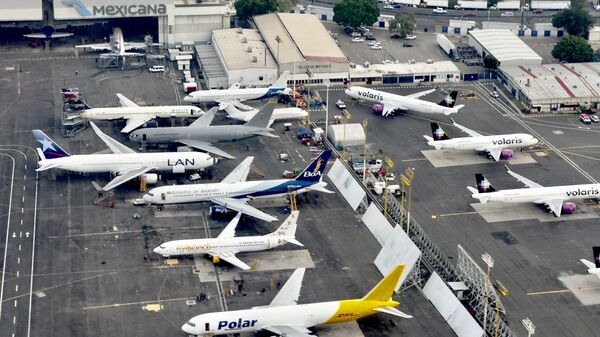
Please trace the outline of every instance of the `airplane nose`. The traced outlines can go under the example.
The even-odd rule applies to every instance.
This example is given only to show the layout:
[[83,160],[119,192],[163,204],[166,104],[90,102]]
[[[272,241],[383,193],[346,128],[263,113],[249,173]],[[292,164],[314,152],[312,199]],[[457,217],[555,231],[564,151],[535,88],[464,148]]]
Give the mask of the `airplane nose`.
[[533,144],[535,144],[539,143],[539,140],[537,138],[533,138],[532,140]]
[[197,334],[193,331],[193,327],[192,327],[186,323],[185,324],[181,326],[181,330],[182,330],[186,333],[190,335],[194,335]]
[[189,95],[186,95],[183,100],[186,102],[193,102],[193,97]]
[[157,254],[160,254],[160,247],[157,247],[153,249],[153,252]]
[[152,198],[149,194],[145,194],[142,199],[143,199],[145,203],[150,204],[152,203]]

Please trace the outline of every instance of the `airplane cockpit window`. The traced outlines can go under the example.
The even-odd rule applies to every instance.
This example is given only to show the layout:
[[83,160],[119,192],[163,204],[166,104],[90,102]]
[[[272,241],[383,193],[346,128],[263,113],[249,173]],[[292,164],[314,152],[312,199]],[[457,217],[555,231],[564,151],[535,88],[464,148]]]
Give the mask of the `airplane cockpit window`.
[[167,247],[164,245],[160,245],[159,248],[164,249]]
[[147,193],[150,197],[154,197],[153,193]]
[[189,320],[186,324],[191,326],[192,327],[196,327],[196,325],[190,321]]

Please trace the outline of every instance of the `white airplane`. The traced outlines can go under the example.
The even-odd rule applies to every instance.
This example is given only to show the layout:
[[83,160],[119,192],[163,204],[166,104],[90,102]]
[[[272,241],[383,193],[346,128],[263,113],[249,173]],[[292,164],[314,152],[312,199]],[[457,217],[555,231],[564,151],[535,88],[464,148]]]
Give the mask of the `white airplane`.
[[184,102],[195,103],[210,103],[215,102],[220,103],[241,102],[249,100],[257,100],[269,98],[284,94],[287,95],[291,94],[291,89],[287,87],[287,79],[290,73],[286,71],[276,81],[272,86],[264,88],[240,88],[239,84],[237,83],[227,89],[220,90],[209,90],[195,91],[184,97]]
[[404,96],[367,88],[355,86],[352,86],[345,90],[346,94],[355,99],[364,100],[375,103],[382,106],[382,116],[387,116],[394,113],[397,110],[409,110],[417,112],[449,115],[457,113],[465,105],[459,105],[455,106],[457,96],[457,92],[453,91],[448,95],[439,103],[434,103],[418,99],[437,90],[432,89]]
[[41,130],[33,130],[34,137],[43,147],[36,149],[40,158],[37,171],[43,171],[55,168],[70,171],[88,173],[110,172],[117,175],[102,189],[107,191],[137,177],[144,177],[149,184],[155,183],[158,179],[157,174],[149,174],[148,171],[171,171],[175,173],[183,173],[187,170],[199,170],[212,166],[218,160],[205,153],[195,152],[138,153],[113,139],[100,131],[94,123],[90,123],[95,132],[113,152],[112,154],[71,155],[65,151]]
[[121,28],[115,27],[113,31],[112,37],[115,43],[114,44],[108,43],[100,43],[92,44],[76,45],[75,48],[89,48],[96,51],[109,51],[109,53],[104,53],[100,55],[104,56],[109,56],[132,57],[143,56],[145,53],[129,52],[129,50],[144,50],[146,47],[146,43],[140,42],[125,42]]
[[[253,118],[259,111],[259,110],[237,102],[223,102],[219,104],[219,110],[224,110],[230,118],[242,121],[247,122]],[[303,119],[308,116],[308,112],[296,107],[291,107],[287,108],[278,108],[274,109],[271,118],[270,126],[274,121],[299,119]]]
[[586,259],[580,259],[581,262],[588,268],[588,272],[589,274],[593,274],[600,278],[600,247],[593,247],[594,262],[592,262]]
[[194,106],[188,105],[160,106],[140,106],[119,93],[117,93],[121,107],[113,107],[93,108],[85,104],[86,108],[83,112],[68,117],[67,119],[72,119],[81,118],[89,120],[111,120],[126,119],[126,126],[120,131],[123,133],[129,133],[149,121],[155,118],[167,118],[180,117],[184,118],[191,117],[200,117],[205,113],[199,108]]
[[255,181],[246,181],[254,157],[248,157],[243,161],[219,183],[197,184],[163,186],[152,189],[142,197],[147,204],[158,204],[156,205],[187,203],[209,201],[235,211],[269,222],[278,219],[249,205],[247,201],[253,199],[288,195],[293,192],[299,194],[314,191],[329,193],[335,193],[326,189],[327,183],[322,181],[323,174],[332,151],[326,150],[321,153],[306,169],[293,179],[282,179]]
[[261,236],[257,236],[235,237],[235,229],[240,219],[242,213],[238,213],[234,219],[232,219],[222,232],[215,238],[183,240],[170,241],[162,244],[152,251],[165,257],[180,255],[200,255],[207,254],[213,257],[213,263],[218,263],[221,259],[243,270],[250,270],[251,267],[236,257],[235,253],[262,251],[272,249],[290,243],[300,246],[304,246],[296,240],[295,236],[299,211],[293,211],[275,232]]
[[567,200],[576,200],[594,198],[600,198],[600,184],[588,184],[545,187],[512,171],[505,166],[508,173],[516,179],[524,184],[527,188],[515,189],[496,191],[489,181],[481,174],[476,174],[477,189],[469,186],[466,188],[473,193],[472,197],[479,200],[482,204],[491,201],[510,203],[519,203],[532,202],[538,204],[544,204],[553,212],[556,217],[560,217],[562,212],[569,214],[575,213],[576,208],[576,204]]
[[269,305],[256,307],[250,309],[207,313],[193,317],[180,328],[189,335],[206,336],[218,335],[266,330],[273,334],[291,337],[315,337],[308,328],[319,325],[339,323],[357,320],[378,313],[385,313],[404,318],[411,318],[413,317],[397,309],[400,303],[391,299],[406,265],[399,265],[386,276],[368,293],[363,297],[359,299],[303,304],[298,304],[305,268],[296,269]]
[[486,151],[495,162],[501,159],[511,159],[514,155],[512,148],[524,147],[534,145],[538,143],[538,139],[529,134],[519,133],[497,135],[485,136],[473,130],[467,128],[457,123],[451,118],[454,126],[467,133],[470,137],[463,137],[450,139],[442,128],[436,123],[431,123],[432,137],[424,135],[424,138],[428,141],[428,145],[435,147],[436,150],[444,149],[467,150]]

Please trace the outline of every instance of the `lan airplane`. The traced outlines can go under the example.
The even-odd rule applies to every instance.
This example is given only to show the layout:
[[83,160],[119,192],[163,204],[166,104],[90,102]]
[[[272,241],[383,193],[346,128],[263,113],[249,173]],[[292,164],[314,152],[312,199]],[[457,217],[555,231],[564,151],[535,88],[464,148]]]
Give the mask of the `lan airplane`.
[[300,242],[296,240],[295,235],[299,211],[293,211],[277,230],[269,234],[261,236],[255,236],[235,237],[235,229],[240,219],[242,213],[238,213],[234,219],[232,219],[222,232],[215,238],[180,240],[170,241],[162,244],[152,251],[165,257],[181,255],[200,255],[207,254],[213,257],[213,263],[218,263],[221,259],[243,270],[250,270],[251,267],[236,257],[236,253],[262,251],[272,249],[290,243],[303,246]]
[[[247,122],[255,116],[260,111],[249,106],[240,103],[232,102],[224,102],[219,104],[219,110],[224,110],[227,114],[229,118]],[[280,108],[274,109],[271,118],[271,124],[276,121],[298,119],[303,119],[308,116],[308,112],[296,107],[289,107],[287,108]]]
[[580,259],[581,262],[588,268],[588,272],[589,274],[593,274],[600,278],[600,247],[593,247],[593,250],[594,262],[592,262],[586,259]]
[[126,126],[120,131],[123,133],[129,133],[154,118],[193,117],[201,117],[204,113],[200,108],[189,105],[161,106],[140,106],[119,93],[117,93],[121,107],[92,108],[86,104],[86,110],[79,114],[70,116],[67,119],[83,118],[89,120],[109,120],[126,119]]
[[471,137],[465,137],[450,139],[442,128],[436,123],[431,123],[432,137],[424,135],[424,138],[428,141],[428,145],[433,147],[437,150],[443,149],[484,151],[488,153],[490,157],[497,161],[501,159],[511,159],[514,155],[512,148],[524,147],[534,145],[538,143],[538,139],[528,134],[520,133],[508,134],[485,136],[473,130],[467,128],[457,123],[452,119],[453,125],[469,135]]
[[314,191],[329,193],[335,193],[326,189],[327,183],[322,181],[323,174],[332,151],[324,151],[294,179],[284,179],[253,181],[246,181],[254,157],[248,157],[243,161],[219,183],[197,184],[166,186],[154,188],[142,197],[147,204],[155,204],[159,205],[200,202],[209,201],[235,211],[269,222],[278,219],[249,205],[247,201],[257,198],[272,197],[284,195],[294,192],[298,194]]
[[444,100],[437,104],[419,99],[420,97],[434,92],[437,89],[432,89],[404,96],[367,88],[352,86],[344,91],[347,95],[355,99],[364,100],[378,104],[383,106],[382,116],[387,116],[394,113],[397,110],[421,112],[422,113],[442,114],[447,115],[458,113],[464,105],[459,105],[455,106],[457,96],[457,92],[453,91],[443,99]]
[[142,50],[146,48],[146,43],[140,42],[125,42],[121,28],[115,27],[113,30],[112,38],[113,38],[115,42],[114,44],[108,43],[87,44],[83,45],[76,45],[75,48],[89,48],[96,51],[109,51],[109,53],[104,53],[100,55],[104,56],[133,57],[141,56],[145,55],[143,53],[129,52],[129,50]]
[[298,304],[305,268],[296,269],[269,305],[242,310],[206,313],[193,317],[180,328],[189,335],[206,336],[218,335],[266,330],[274,334],[290,337],[315,337],[308,328],[319,325],[339,323],[357,320],[378,313],[385,313],[404,318],[411,318],[413,317],[397,309],[400,303],[391,299],[406,265],[398,265],[373,288],[369,293],[359,299],[303,304]]
[[576,204],[567,200],[576,200],[594,198],[600,198],[600,184],[588,184],[545,187],[514,172],[506,167],[507,172],[516,179],[524,184],[527,188],[504,190],[496,191],[489,181],[481,174],[476,174],[477,189],[469,186],[466,188],[473,193],[472,197],[479,200],[482,204],[492,201],[507,203],[523,203],[530,202],[538,204],[544,204],[553,212],[556,217],[560,217],[562,212],[569,214],[575,213],[576,208]]
[[33,130],[34,136],[43,148],[37,148],[40,159],[37,171],[43,171],[55,168],[70,171],[88,173],[110,172],[118,175],[102,188],[107,191],[137,177],[144,177],[147,183],[155,183],[159,177],[155,174],[148,174],[149,171],[170,171],[174,173],[183,173],[187,170],[200,170],[211,166],[218,161],[205,153],[194,152],[138,153],[113,139],[100,131],[92,121],[91,125],[95,132],[113,152],[112,154],[71,155],[65,151],[41,130]]
[[282,94],[287,95],[291,94],[291,89],[287,88],[287,79],[290,73],[286,71],[276,81],[272,86],[264,88],[240,88],[238,83],[227,89],[195,91],[184,97],[184,102],[195,103],[215,103],[241,102],[251,100],[260,100],[278,96]]

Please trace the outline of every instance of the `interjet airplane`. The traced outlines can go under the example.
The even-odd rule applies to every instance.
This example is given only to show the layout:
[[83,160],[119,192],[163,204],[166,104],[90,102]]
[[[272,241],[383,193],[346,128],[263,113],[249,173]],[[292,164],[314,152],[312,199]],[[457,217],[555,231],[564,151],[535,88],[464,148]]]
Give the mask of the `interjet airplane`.
[[290,337],[315,337],[308,328],[320,325],[348,322],[363,318],[378,313],[385,313],[404,318],[413,317],[397,309],[400,303],[392,299],[392,297],[406,265],[398,265],[373,288],[370,292],[360,299],[356,299],[305,304],[298,304],[305,268],[296,269],[269,305],[256,307],[249,309],[207,313],[193,317],[181,327],[185,333],[198,336],[208,336],[250,332],[265,330],[273,334]]
[[600,184],[588,184],[545,187],[514,172],[505,166],[508,173],[516,179],[524,184],[527,188],[504,190],[497,191],[483,174],[476,174],[477,189],[469,186],[466,188],[472,193],[472,197],[479,200],[482,203],[492,202],[515,203],[522,203],[531,202],[537,204],[545,204],[548,208],[556,217],[560,217],[562,212],[569,214],[575,213],[576,208],[576,204],[567,200],[596,199],[600,197]]
[[294,179],[282,179],[255,181],[246,181],[254,157],[248,157],[243,161],[219,183],[197,184],[178,185],[157,187],[152,189],[142,197],[147,204],[154,204],[158,205],[188,203],[209,201],[235,211],[269,222],[278,219],[249,205],[247,201],[257,198],[283,196],[293,193],[299,194],[314,191],[329,193],[335,193],[326,189],[327,183],[322,180],[327,163],[331,155],[331,150],[324,151]]
[[428,141],[428,146],[433,146],[437,150],[445,149],[486,151],[495,162],[501,159],[511,159],[514,155],[513,148],[521,148],[534,145],[538,143],[538,139],[529,134],[519,133],[495,135],[485,136],[473,130],[467,128],[457,123],[451,118],[454,126],[467,133],[470,137],[450,138],[441,127],[436,123],[431,123],[432,137],[424,135],[424,138]]

